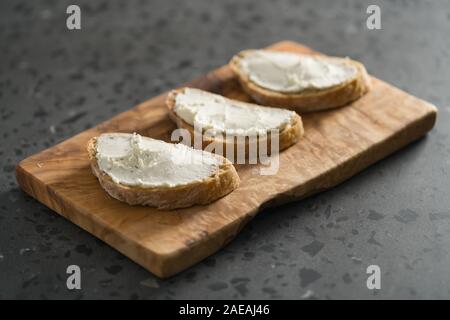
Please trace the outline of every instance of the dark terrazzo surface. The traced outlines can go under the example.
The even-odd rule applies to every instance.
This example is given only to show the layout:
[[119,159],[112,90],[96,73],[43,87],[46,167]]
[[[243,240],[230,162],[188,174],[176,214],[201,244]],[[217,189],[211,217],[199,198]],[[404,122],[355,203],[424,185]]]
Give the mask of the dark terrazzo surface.
[[[369,2],[355,1],[131,1],[1,1],[0,5],[0,212],[0,298],[148,298],[152,299],[177,298],[450,298],[450,201],[449,192],[450,136],[450,71],[450,1],[369,1],[382,5],[382,30],[370,31],[365,28],[365,10]],[[306,200],[263,212],[226,248],[194,267],[168,280],[160,280],[112,249],[21,192],[14,178],[14,165],[24,158],[90,127],[139,102],[172,88],[225,63],[236,52],[245,48],[262,46],[284,39],[298,40],[329,54],[350,56],[363,61],[371,73],[437,105],[440,111],[437,126],[427,137],[365,171],[337,188]],[[65,9],[70,2],[82,6],[82,30],[70,32],[65,27]],[[82,290],[71,292],[65,288],[66,266],[77,263],[82,269]],[[375,292],[366,289],[366,267],[371,264],[380,265],[382,273],[382,290]]]

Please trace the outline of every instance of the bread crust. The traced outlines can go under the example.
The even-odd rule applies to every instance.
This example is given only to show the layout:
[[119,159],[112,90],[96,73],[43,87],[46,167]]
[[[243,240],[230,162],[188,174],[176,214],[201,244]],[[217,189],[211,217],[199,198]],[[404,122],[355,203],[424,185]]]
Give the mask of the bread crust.
[[[294,118],[290,124],[289,124],[279,132],[279,146],[277,151],[283,150],[296,143],[304,134],[304,130],[301,117],[297,114],[295,114]],[[194,127],[186,122],[175,113],[174,110],[176,95],[184,91],[187,88],[179,88],[181,89],[172,90],[169,94],[166,100],[166,105],[169,111],[170,118],[175,122],[178,128],[187,129],[191,136],[191,143],[194,144]],[[202,148],[204,149],[209,145],[214,142],[222,145],[224,156],[228,148],[233,148],[235,157],[235,158],[231,160],[236,160],[238,145],[236,139],[232,141],[216,137],[213,138],[202,135]],[[257,137],[257,145],[264,144],[265,140],[267,147],[267,155],[271,155],[271,136],[269,132],[264,140],[261,140],[264,138]],[[249,146],[250,139],[246,136],[245,143],[245,159],[248,160],[250,147]]]
[[308,90],[297,93],[284,93],[271,90],[261,87],[251,81],[247,75],[240,69],[240,59],[256,50],[243,50],[232,58],[229,64],[231,69],[237,77],[244,91],[254,99],[258,103],[269,106],[286,108],[300,113],[305,113],[335,108],[343,106],[359,98],[369,91],[371,86],[370,79],[364,66],[362,63],[347,58],[343,58],[320,56],[324,59],[339,60],[354,65],[358,71],[356,77],[336,86],[321,90]]
[[132,205],[143,205],[165,210],[169,210],[188,207],[195,205],[204,205],[212,202],[228,194],[237,188],[240,182],[239,176],[231,162],[225,158],[221,157],[223,161],[216,173],[202,181],[174,187],[150,187],[146,188],[134,186],[127,186],[114,182],[109,175],[102,171],[97,164],[96,152],[97,136],[89,140],[87,147],[91,168],[93,173],[98,179],[100,184],[107,193],[114,198]]

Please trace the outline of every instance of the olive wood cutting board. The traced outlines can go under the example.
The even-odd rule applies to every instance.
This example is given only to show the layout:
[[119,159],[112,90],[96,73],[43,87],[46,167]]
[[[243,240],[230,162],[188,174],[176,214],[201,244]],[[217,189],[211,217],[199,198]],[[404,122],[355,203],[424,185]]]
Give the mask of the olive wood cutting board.
[[[143,135],[168,141],[175,126],[169,118],[164,102],[166,93],[145,102],[59,144],[23,160],[16,168],[17,181],[24,191],[79,226],[102,240],[159,277],[166,277],[176,274],[212,254],[233,239],[248,221],[264,208],[299,199],[335,186],[376,162],[424,135],[434,126],[437,112],[434,106],[373,77],[373,88],[368,94],[348,106],[330,111],[307,114],[303,116],[305,135],[298,143],[280,153],[278,174],[261,176],[255,169],[256,165],[244,165],[237,168],[241,181],[240,187],[230,194],[209,205],[171,211],[160,211],[149,207],[131,206],[109,197],[91,172],[85,143],[91,138],[105,132],[137,132]],[[227,97],[249,101],[229,68],[224,66],[192,82],[187,85],[221,94]],[[270,47],[277,50],[316,54],[313,50],[296,43],[284,41]]]

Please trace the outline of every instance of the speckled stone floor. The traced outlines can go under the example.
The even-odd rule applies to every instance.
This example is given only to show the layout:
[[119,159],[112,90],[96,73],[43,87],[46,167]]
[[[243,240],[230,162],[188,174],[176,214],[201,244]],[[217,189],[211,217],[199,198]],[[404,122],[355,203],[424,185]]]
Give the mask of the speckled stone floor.
[[[0,298],[148,298],[152,299],[179,298],[331,298],[450,298],[450,199],[449,195],[450,115],[449,65],[450,61],[450,1],[134,1],[16,1],[2,0],[0,7]],[[14,167],[21,159],[69,137],[131,107],[137,103],[181,84],[227,62],[232,55],[241,49],[259,47],[284,39],[299,41],[330,55],[349,56],[364,62],[372,74],[437,105],[440,111],[436,127],[427,137],[377,164],[340,186],[309,199],[263,212],[228,246],[203,262],[168,280],[158,279],[114,250],[59,216],[20,191],[14,178]],[[78,3],[82,10],[82,31],[68,31],[65,24],[67,4]],[[76,264],[82,268],[82,291],[66,290],[66,266]],[[382,30],[369,30],[365,27],[366,9],[369,3],[380,4]],[[381,267],[381,290],[369,291],[366,286],[366,267],[372,263]]]

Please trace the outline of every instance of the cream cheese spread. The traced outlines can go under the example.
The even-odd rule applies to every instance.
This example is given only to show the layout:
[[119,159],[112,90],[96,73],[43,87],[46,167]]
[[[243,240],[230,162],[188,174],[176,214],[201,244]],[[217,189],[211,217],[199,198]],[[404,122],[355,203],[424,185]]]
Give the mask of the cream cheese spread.
[[349,63],[346,63],[346,59],[339,60],[335,60],[308,55],[280,52],[261,50],[255,50],[241,58],[240,63],[240,67],[252,82],[263,88],[279,92],[288,93],[294,93],[306,90],[317,90],[326,89],[343,83],[355,77],[357,73],[357,68]]
[[240,136],[248,136],[252,135],[265,134],[271,130],[276,129],[281,130],[293,120],[295,112],[278,108],[264,107],[225,98],[221,96],[197,89],[187,88],[176,95],[175,103],[173,111],[182,119],[189,124],[204,131],[209,130],[214,134],[220,134]]
[[109,175],[114,182],[128,186],[151,187],[173,187],[187,184],[203,180],[216,172],[221,163],[220,158],[204,151],[194,149],[182,144],[172,144],[134,134],[116,133],[100,135],[97,139],[96,159],[100,170]]

